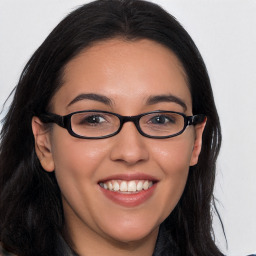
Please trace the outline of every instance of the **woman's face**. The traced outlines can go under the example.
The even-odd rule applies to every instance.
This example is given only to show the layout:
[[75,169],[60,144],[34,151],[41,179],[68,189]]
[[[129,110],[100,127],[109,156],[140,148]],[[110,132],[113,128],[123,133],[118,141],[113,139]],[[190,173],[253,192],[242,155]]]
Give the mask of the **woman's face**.
[[[204,125],[190,126],[179,136],[166,139],[155,139],[142,137],[132,122],[126,122],[118,135],[109,138],[97,140],[80,139],[71,136],[68,131],[54,124],[52,129],[47,133],[40,133],[41,125],[38,119],[34,118],[33,125],[37,146],[37,153],[45,170],[50,171],[54,170],[62,195],[65,219],[68,230],[74,239],[78,239],[81,235],[107,241],[129,242],[142,240],[151,236],[156,238],[159,225],[172,211],[180,199],[185,186],[190,166],[196,164],[201,146],[201,137]],[[129,42],[118,39],[114,39],[100,42],[85,50],[69,62],[64,70],[63,85],[51,100],[51,111],[62,116],[80,110],[100,110],[113,112],[125,116],[136,115],[147,112],[157,110],[177,111],[192,116],[192,102],[184,71],[176,56],[168,49],[157,43],[149,40],[142,40]],[[154,182],[152,188],[135,192],[110,191],[101,187],[100,183],[121,185],[124,181],[122,186],[148,183]],[[176,96],[184,105],[174,100]],[[93,93],[100,97],[91,97]]]

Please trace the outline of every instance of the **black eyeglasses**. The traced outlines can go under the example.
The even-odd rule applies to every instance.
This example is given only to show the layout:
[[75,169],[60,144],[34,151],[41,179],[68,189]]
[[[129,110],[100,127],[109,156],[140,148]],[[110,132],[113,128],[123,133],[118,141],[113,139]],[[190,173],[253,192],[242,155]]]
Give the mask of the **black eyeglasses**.
[[121,131],[123,124],[127,122],[133,122],[141,135],[150,138],[161,139],[173,137],[182,134],[188,125],[195,125],[203,122],[206,116],[201,114],[191,116],[187,116],[182,113],[170,111],[155,111],[133,116],[122,116],[118,114],[105,111],[89,110],[87,111],[82,111],[74,112],[64,116],[51,113],[47,113],[39,116],[40,120],[45,123],[55,123],[68,130],[68,131],[72,136],[83,139],[101,139],[111,137],[117,134]]

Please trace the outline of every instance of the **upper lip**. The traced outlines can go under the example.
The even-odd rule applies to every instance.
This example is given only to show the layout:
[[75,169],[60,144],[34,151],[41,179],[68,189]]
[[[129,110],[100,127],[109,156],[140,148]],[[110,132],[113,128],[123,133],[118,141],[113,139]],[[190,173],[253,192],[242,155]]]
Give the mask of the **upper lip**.
[[106,182],[110,180],[123,180],[127,181],[134,180],[147,180],[155,182],[159,181],[158,180],[157,178],[151,175],[146,174],[142,173],[131,173],[127,174],[128,173],[124,174],[119,174],[111,175],[107,177],[100,180],[99,183],[104,182]]

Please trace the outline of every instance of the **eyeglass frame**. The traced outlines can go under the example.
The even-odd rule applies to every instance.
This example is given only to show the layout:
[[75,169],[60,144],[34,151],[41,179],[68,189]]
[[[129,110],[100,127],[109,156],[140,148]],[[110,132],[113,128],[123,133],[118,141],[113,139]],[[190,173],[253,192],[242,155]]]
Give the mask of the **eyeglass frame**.
[[[113,112],[96,110],[84,110],[82,111],[77,111],[63,116],[56,114],[48,112],[39,116],[39,119],[44,123],[55,123],[61,127],[67,130],[71,136],[78,138],[85,139],[102,139],[112,137],[118,134],[121,130],[125,122],[133,122],[137,129],[140,134],[145,137],[149,138],[158,139],[162,139],[175,137],[183,133],[187,127],[187,126],[201,124],[207,116],[203,114],[199,114],[191,116],[187,116],[183,113],[172,111],[167,111],[159,110],[148,112],[133,116],[123,116]],[[88,137],[79,135],[75,133],[72,129],[71,121],[71,117],[75,114],[83,113],[85,112],[102,113],[111,114],[119,118],[120,124],[119,129],[113,133],[106,135],[98,137]],[[184,118],[184,124],[183,129],[179,132],[171,135],[161,136],[155,136],[149,135],[143,132],[140,126],[139,122],[142,117],[149,114],[153,114],[156,113],[172,113],[180,115]]]

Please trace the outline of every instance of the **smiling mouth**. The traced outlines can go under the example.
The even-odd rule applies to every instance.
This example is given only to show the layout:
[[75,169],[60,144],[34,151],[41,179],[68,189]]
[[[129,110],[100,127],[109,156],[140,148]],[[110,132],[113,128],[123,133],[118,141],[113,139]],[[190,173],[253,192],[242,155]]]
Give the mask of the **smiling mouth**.
[[100,187],[101,187],[107,190],[115,192],[127,194],[138,193],[142,191],[143,190],[147,190],[153,186],[154,182],[150,180],[132,180],[128,181],[124,180],[109,180],[111,181],[101,182],[99,183]]

